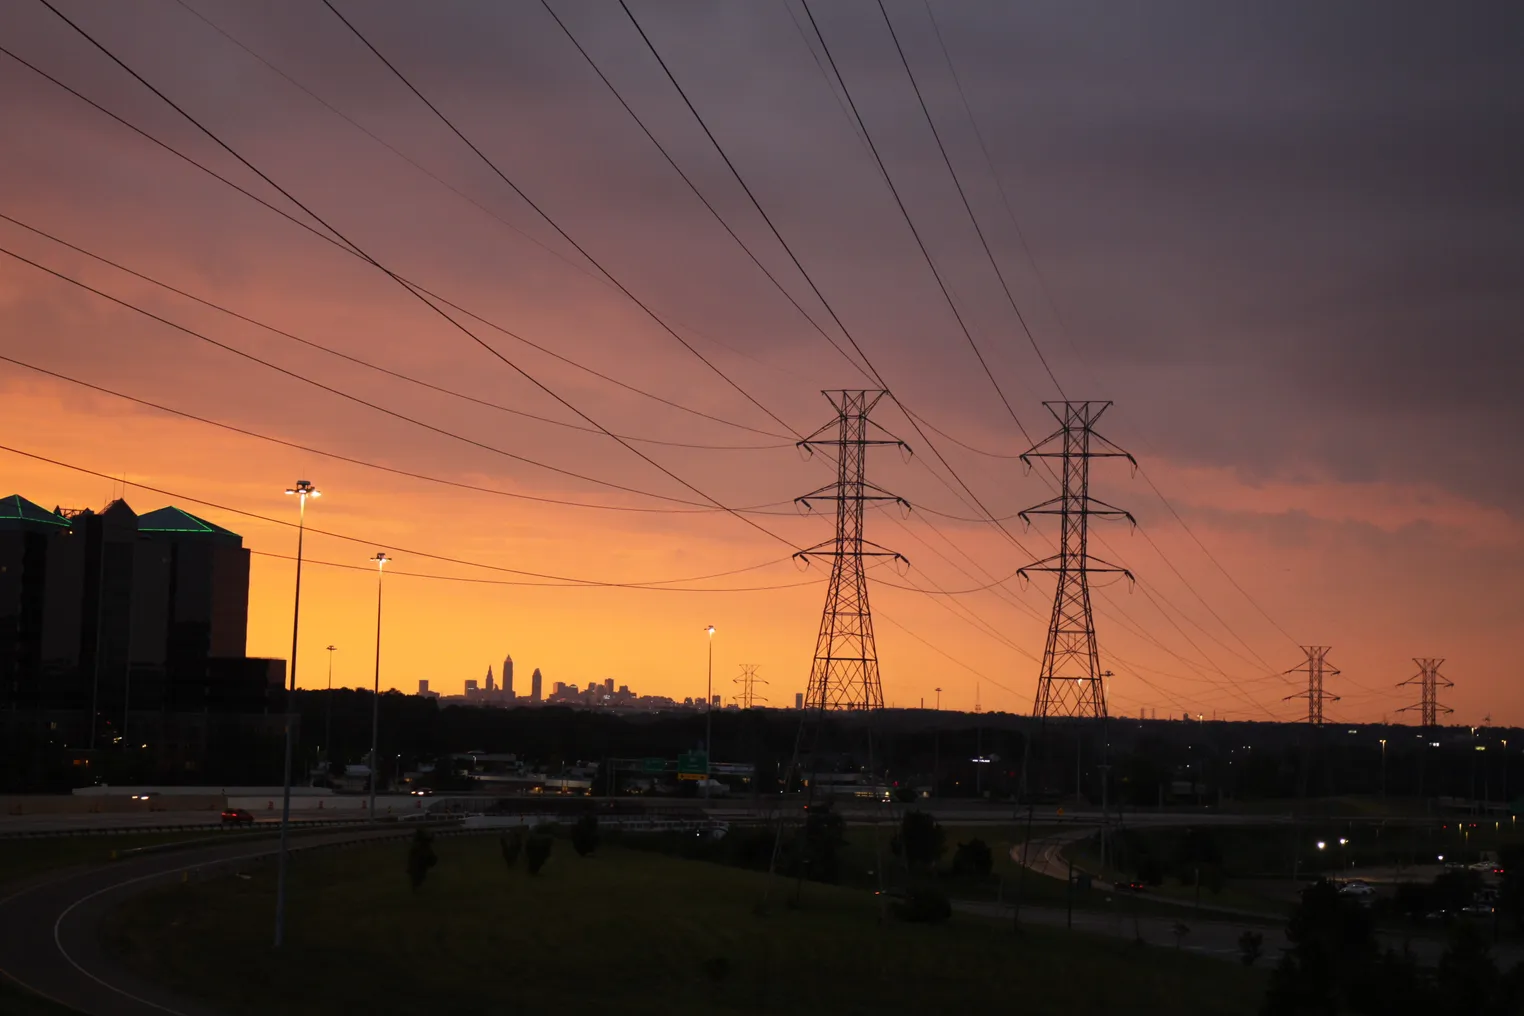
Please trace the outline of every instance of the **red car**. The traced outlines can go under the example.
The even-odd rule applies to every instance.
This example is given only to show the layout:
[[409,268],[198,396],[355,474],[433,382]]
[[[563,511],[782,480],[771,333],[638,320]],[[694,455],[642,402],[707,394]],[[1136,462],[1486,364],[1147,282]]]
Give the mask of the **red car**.
[[226,824],[253,824],[255,820],[254,816],[248,810],[240,808],[230,808],[221,812],[221,821]]

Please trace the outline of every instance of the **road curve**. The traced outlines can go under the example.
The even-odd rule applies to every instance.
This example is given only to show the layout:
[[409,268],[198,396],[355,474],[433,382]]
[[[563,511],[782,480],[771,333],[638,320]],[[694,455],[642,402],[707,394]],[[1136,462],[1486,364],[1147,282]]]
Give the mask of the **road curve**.
[[[186,998],[149,981],[103,948],[98,934],[102,917],[121,899],[185,877],[182,873],[232,869],[267,858],[278,850],[278,842],[273,841],[230,843],[144,856],[107,865],[59,872],[13,888],[0,899],[0,973],[23,987],[58,1004],[94,1016],[219,1016],[204,1003]],[[394,828],[351,830],[302,837],[291,849],[308,850],[402,835]]]

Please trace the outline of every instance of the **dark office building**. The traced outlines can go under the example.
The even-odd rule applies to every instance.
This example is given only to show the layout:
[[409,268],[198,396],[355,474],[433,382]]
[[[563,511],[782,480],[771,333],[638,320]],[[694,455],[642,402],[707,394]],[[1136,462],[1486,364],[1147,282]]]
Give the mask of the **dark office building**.
[[84,544],[67,519],[15,494],[0,500],[0,702],[7,706],[33,709],[53,702],[57,690],[76,679],[79,661],[84,559]]
[[0,705],[15,709],[81,712],[96,719],[95,743],[108,742],[131,713],[234,712],[264,711],[283,680],[283,662],[246,659],[249,554],[238,535],[172,506],[138,516],[124,500],[112,501],[105,509],[48,511],[17,495],[0,500]]

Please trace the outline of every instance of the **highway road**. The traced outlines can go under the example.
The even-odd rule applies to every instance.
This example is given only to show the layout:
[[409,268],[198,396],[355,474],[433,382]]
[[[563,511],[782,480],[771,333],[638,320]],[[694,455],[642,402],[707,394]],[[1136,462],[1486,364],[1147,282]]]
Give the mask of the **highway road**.
[[[54,872],[25,884],[9,887],[0,899],[0,974],[61,1005],[94,1016],[217,1016],[209,1007],[144,980],[100,947],[97,925],[108,910],[126,897],[175,881],[186,871],[205,872],[231,871],[270,855],[278,848],[275,840],[256,842],[236,842],[150,855],[102,866]],[[293,849],[306,850],[408,834],[393,827],[373,830],[347,829],[302,837]]]

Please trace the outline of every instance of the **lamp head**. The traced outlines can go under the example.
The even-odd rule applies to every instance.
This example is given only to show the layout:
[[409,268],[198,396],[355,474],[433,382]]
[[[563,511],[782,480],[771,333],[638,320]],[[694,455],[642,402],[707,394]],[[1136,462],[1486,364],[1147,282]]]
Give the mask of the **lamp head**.
[[708,635],[712,637],[715,633],[717,629],[713,625],[709,625],[704,629]]
[[385,564],[392,560],[384,551],[378,551],[371,560],[378,564],[378,570],[383,569]]

